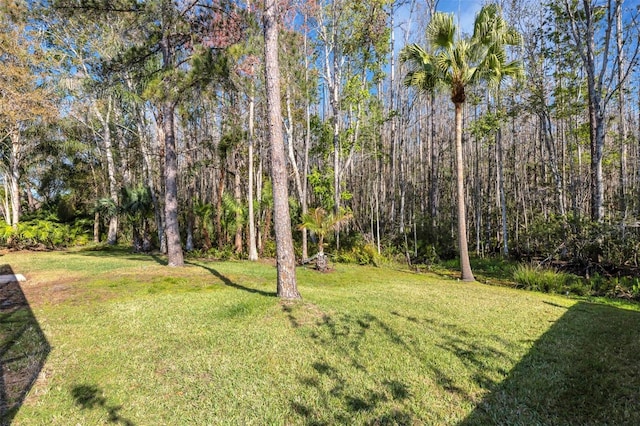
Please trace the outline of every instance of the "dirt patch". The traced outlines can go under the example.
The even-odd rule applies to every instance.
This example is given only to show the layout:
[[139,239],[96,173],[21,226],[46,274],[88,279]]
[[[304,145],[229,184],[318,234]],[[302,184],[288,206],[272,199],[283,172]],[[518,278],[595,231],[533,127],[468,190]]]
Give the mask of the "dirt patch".
[[36,307],[48,304],[53,305],[76,299],[88,291],[82,289],[77,285],[81,282],[80,278],[68,275],[63,278],[57,278],[53,280],[48,279],[44,276],[34,273],[29,276],[27,282],[22,284],[22,289],[26,298],[32,306]]

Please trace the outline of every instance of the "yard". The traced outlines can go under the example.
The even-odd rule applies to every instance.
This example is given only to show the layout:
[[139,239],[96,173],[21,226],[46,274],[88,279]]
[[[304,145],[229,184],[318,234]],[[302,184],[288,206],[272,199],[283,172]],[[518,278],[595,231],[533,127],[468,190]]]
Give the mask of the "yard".
[[298,283],[303,302],[282,302],[275,297],[275,268],[271,262],[191,262],[184,268],[168,269],[162,258],[112,250],[4,254],[0,262],[28,280],[0,292],[0,361],[3,373],[0,387],[2,422],[20,425],[119,424],[128,425],[227,424],[479,424],[640,424],[640,315],[635,304],[615,306],[474,283],[464,283],[441,276],[394,269],[338,265],[329,274],[298,268]]

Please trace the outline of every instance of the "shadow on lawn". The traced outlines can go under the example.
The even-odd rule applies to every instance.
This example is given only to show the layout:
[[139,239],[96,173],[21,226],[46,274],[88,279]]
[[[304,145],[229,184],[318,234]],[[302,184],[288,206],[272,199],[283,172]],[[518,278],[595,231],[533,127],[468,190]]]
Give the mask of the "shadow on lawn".
[[185,262],[186,264],[202,268],[209,272],[221,281],[225,285],[233,288],[251,293],[269,297],[277,297],[277,292],[271,292],[244,286],[233,281],[212,267],[206,266],[202,264],[189,262]]
[[[310,391],[291,399],[290,408],[308,424],[453,424],[455,417],[463,418],[458,425],[599,424],[640,424],[640,313],[607,306],[582,302],[568,308],[542,301],[565,312],[533,345],[523,358],[517,358],[524,346],[529,347],[532,342],[504,338],[499,335],[478,335],[477,327],[472,330],[436,317],[407,315],[395,310],[387,321],[367,313],[349,314],[327,314],[309,304],[282,305],[292,326],[307,334],[317,349],[318,356],[297,380]],[[408,383],[403,365],[411,365],[422,378]],[[419,396],[426,391],[443,406],[434,410]],[[433,336],[432,343],[421,342],[421,335]]]
[[95,385],[77,385],[72,388],[71,393],[77,405],[79,405],[82,410],[87,410],[102,409],[106,411],[109,423],[117,424],[121,424],[125,426],[134,426],[134,423],[120,415],[119,412],[122,408],[122,406],[108,404],[106,399],[103,395],[102,390]]
[[67,252],[66,254],[73,255],[80,255],[89,257],[104,258],[112,257],[129,260],[155,262],[162,266],[167,266],[167,258],[155,252],[147,253],[136,253],[130,248],[119,246],[98,246],[96,247],[90,247],[74,251]]
[[640,352],[640,313],[603,305],[578,303],[572,307],[536,342],[532,348],[512,369],[505,380],[490,388],[490,393],[460,425],[515,424],[555,424],[576,425],[599,424],[640,424],[640,363],[638,359]]
[[[355,423],[376,425],[393,424],[414,424],[415,420],[412,413],[404,409],[403,403],[412,397],[409,386],[399,378],[388,377],[380,378],[370,373],[361,361],[362,356],[366,356],[366,341],[369,334],[381,335],[398,345],[405,345],[401,337],[381,320],[370,314],[354,315],[345,314],[339,315],[322,314],[319,310],[312,309],[318,317],[315,322],[315,327],[311,328],[310,338],[319,348],[338,347],[340,362],[333,362],[321,355],[312,365],[306,374],[299,376],[299,382],[317,396],[314,400],[293,399],[290,403],[293,412],[304,419],[305,424],[316,425],[351,424]],[[294,328],[304,327],[309,321],[299,307],[284,303],[283,308]],[[354,385],[354,377],[358,377],[361,382]]]
[[[35,382],[46,360],[51,348],[33,313],[27,300],[18,282],[11,282],[4,284],[0,284],[0,424],[5,425],[10,424],[20,408],[27,394]],[[3,264],[0,268],[0,274],[13,274],[11,267]]]

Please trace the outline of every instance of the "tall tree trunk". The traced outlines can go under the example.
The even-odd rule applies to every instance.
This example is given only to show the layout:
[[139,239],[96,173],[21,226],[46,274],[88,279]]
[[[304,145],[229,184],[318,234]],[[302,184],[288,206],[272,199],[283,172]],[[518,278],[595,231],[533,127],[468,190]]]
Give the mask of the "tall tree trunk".
[[[596,25],[596,9],[590,0],[583,0],[583,10],[579,19],[584,19],[583,34],[578,27],[578,19],[574,10],[568,0],[564,0],[564,7],[569,19],[571,35],[581,57],[587,74],[588,104],[590,131],[590,139],[591,161],[590,173],[591,183],[591,219],[596,222],[602,222],[604,218],[604,188],[602,164],[605,139],[605,112],[608,94],[605,85],[605,75],[609,64],[609,49],[614,15],[611,11],[612,5],[611,0],[607,0],[606,7],[607,12],[602,32],[598,32],[598,36],[603,39],[601,49],[596,49],[595,43]],[[599,56],[597,61],[595,55]]]
[[236,205],[235,220],[236,226],[234,240],[234,250],[236,254],[241,254],[243,249],[242,232],[242,210],[238,208],[242,205],[241,179],[238,155],[235,151],[233,154],[234,166],[234,198]]
[[[309,87],[309,56],[307,53],[308,35],[306,30],[303,35],[303,45],[305,68],[305,134],[304,147],[303,174],[301,207],[303,216],[308,212],[308,199],[307,201],[308,185],[307,177],[309,170],[309,153],[311,141],[311,113]],[[302,255],[303,259],[308,259],[308,232],[306,228],[302,228]],[[304,19],[304,26],[307,27],[308,21],[308,16],[305,12]]]
[[546,106],[544,106],[540,114],[541,126],[541,136],[549,155],[549,163],[554,181],[558,205],[558,210],[563,222],[566,218],[566,209],[564,201],[564,195],[563,190],[564,184],[562,180],[562,175],[559,171],[557,150],[552,131],[551,119]]
[[27,205],[29,213],[33,213],[40,208],[40,204],[35,198],[33,195],[33,189],[28,179],[27,179],[24,184],[25,184],[27,199]]
[[625,65],[623,33],[622,12],[622,4],[623,0],[616,0],[615,6],[616,24],[616,41],[618,61],[617,77],[618,89],[618,112],[619,126],[620,154],[620,172],[619,185],[620,209],[622,213],[623,221],[627,218],[628,212],[628,204],[626,199],[627,189],[627,126],[625,106]]
[[219,249],[222,249],[225,243],[223,230],[222,227],[222,215],[223,211],[222,202],[224,193],[226,177],[226,157],[220,156],[220,176],[218,180],[217,195],[216,207],[215,216],[215,226],[217,245]]
[[98,211],[97,210],[94,214],[93,236],[93,242],[97,244],[98,243],[100,242],[100,215]]
[[[162,176],[162,162],[158,160],[157,169],[151,153],[155,148],[151,145],[153,140],[149,135],[147,131],[147,120],[142,104],[135,104],[136,117],[136,124],[142,157],[143,165],[143,174],[146,184],[149,189],[152,203],[157,230],[157,235],[159,244],[162,248],[165,236],[163,220],[162,207],[158,196],[160,192],[154,178],[155,172]],[[133,92],[134,88],[130,78],[126,79],[129,90]],[[164,140],[163,135],[159,140]]]
[[295,187],[301,202],[301,204],[304,197],[301,173],[298,166],[294,148],[294,118],[292,114],[291,103],[291,94],[290,89],[288,86],[285,91],[287,116],[287,124],[285,124],[287,136],[287,152],[289,160],[293,173]]
[[251,94],[249,102],[249,119],[248,152],[248,209],[249,231],[249,238],[248,257],[250,261],[254,261],[258,260],[258,255],[256,241],[256,228],[255,224],[253,195],[254,191],[254,163],[253,153],[254,147],[254,122],[255,118],[254,114],[255,110],[255,100],[253,94]]
[[458,198],[457,202],[458,206],[457,210],[458,216],[458,238],[460,254],[460,262],[463,281],[474,281],[475,279],[471,269],[468,250],[466,222],[465,193],[464,188],[464,171],[462,145],[462,110],[463,104],[459,103],[455,103],[455,124],[456,128],[455,135],[456,166],[457,176],[457,194]]
[[[165,161],[164,168],[164,210],[165,216],[164,220],[168,265],[174,267],[180,267],[184,265],[184,259],[180,236],[178,216],[178,186],[177,182],[178,166],[175,135],[174,117],[176,101],[170,99],[166,99],[161,102],[163,144]],[[161,5],[164,30],[160,44],[162,55],[162,67],[163,71],[171,70],[174,65],[174,48],[171,44],[168,32],[172,22],[170,9],[172,8],[171,1],[163,0]],[[170,84],[167,80],[164,84]]]
[[[101,113],[96,103],[93,104],[95,113],[99,120],[102,126],[102,136],[107,166],[107,171],[109,187],[109,194],[111,199],[116,206],[118,205],[118,188],[116,176],[116,168],[113,153],[110,123],[111,114],[113,110],[113,98],[109,95],[106,116]],[[118,221],[118,215],[110,216],[107,240],[108,245],[114,245],[117,243]]]
[[11,213],[10,201],[9,201],[11,189],[9,182],[9,178],[7,174],[3,173],[2,178],[4,191],[4,196],[2,200],[2,212],[3,218],[7,225],[11,225],[12,218]]
[[498,128],[496,136],[496,144],[498,160],[497,169],[498,167],[498,184],[501,212],[501,220],[503,239],[503,248],[502,252],[505,257],[509,255],[508,235],[507,216],[506,198],[504,184],[504,160],[502,130]]
[[294,252],[288,201],[288,189],[286,159],[283,137],[280,91],[280,75],[278,59],[278,19],[277,2],[273,0],[265,0],[264,29],[265,47],[264,47],[269,136],[271,151],[271,172],[273,184],[273,196],[275,217],[274,223],[276,238],[277,272],[277,296],[286,299],[301,299],[300,295],[297,289]]
[[21,145],[21,135],[17,129],[10,135],[11,143],[10,165],[9,182],[11,210],[11,225],[16,227],[20,220],[21,212],[21,201],[19,185],[20,177],[20,163],[22,158]]
[[430,223],[431,233],[435,232],[436,220],[438,214],[437,169],[438,157],[436,149],[435,105],[435,96],[432,92],[429,96],[429,137],[428,141],[429,161],[429,169],[428,173],[429,183],[429,203]]
[[167,247],[168,266],[179,267],[184,265],[184,261],[179,229],[178,214],[178,199],[177,176],[178,167],[174,129],[174,116],[175,104],[171,101],[166,101],[162,107],[165,156],[165,195],[164,199],[165,203],[165,231]]
[[591,217],[593,221],[602,222],[604,218],[604,188],[602,164],[605,136],[604,125],[604,112],[599,100],[600,96],[595,89],[589,88],[589,117],[591,125],[590,139],[591,157],[591,167],[590,171],[591,181]]
[[[333,121],[333,137],[334,159],[333,167],[334,169],[334,213],[339,215],[340,207],[340,197],[341,193],[340,174],[340,150],[341,152],[339,132],[340,126],[338,90],[337,82],[334,86],[332,93]],[[339,232],[336,230],[336,250],[339,246]],[[338,61],[335,58],[334,63]]]
[[[398,150],[396,132],[397,119],[395,114],[390,114],[391,117],[389,121],[390,127],[389,137],[390,173],[390,194],[391,200],[389,215],[392,228],[395,222],[397,175],[398,159]],[[391,30],[390,39],[390,57],[389,104],[389,112],[395,111],[395,40],[393,2],[391,6],[390,23]]]
[[[333,160],[333,168],[334,212],[337,216],[340,210],[340,190],[341,186],[340,179],[340,121],[341,117],[340,90],[341,75],[338,33],[337,23],[339,19],[340,11],[338,8],[338,2],[335,0],[331,2],[331,19],[334,25],[331,31],[331,39],[332,51],[329,53],[329,48],[325,43],[325,71],[330,92],[330,104],[332,113],[333,147],[334,151]],[[336,248],[339,248],[339,232],[336,231]]]

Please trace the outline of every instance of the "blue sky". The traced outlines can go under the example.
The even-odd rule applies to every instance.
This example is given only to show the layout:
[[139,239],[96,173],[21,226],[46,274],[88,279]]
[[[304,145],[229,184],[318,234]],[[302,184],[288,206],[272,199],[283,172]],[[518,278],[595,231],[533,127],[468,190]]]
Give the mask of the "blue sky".
[[480,0],[439,0],[437,10],[444,12],[453,12],[458,20],[458,24],[463,33],[471,33],[473,29],[473,22],[477,13],[481,8],[483,2]]
[[[477,13],[481,8],[484,0],[439,0],[437,4],[437,10],[441,12],[453,13],[462,32],[470,34],[473,30],[473,22]],[[396,48],[401,49],[403,44],[404,30],[406,30],[406,23],[409,18],[410,4],[406,3],[396,11],[396,27],[395,32]],[[419,26],[423,27],[425,25],[418,25],[417,19],[422,19],[423,15],[418,11],[414,11],[411,23],[411,30],[416,37],[416,30]],[[425,10],[425,4],[424,0],[416,0],[416,5],[418,10]]]

